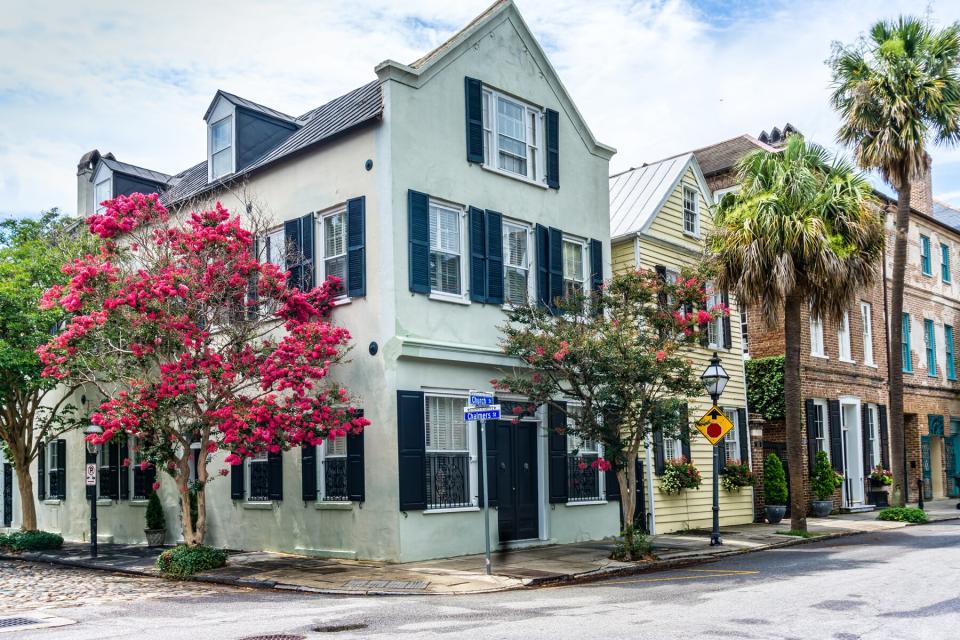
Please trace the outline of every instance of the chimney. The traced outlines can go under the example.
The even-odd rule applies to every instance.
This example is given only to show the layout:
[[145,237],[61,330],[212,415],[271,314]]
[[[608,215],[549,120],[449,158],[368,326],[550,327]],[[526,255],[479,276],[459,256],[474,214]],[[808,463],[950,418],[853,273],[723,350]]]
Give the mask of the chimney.
[[925,155],[925,165],[921,170],[920,175],[911,181],[911,207],[920,212],[927,215],[932,215],[933,211],[932,178],[931,179],[932,162],[932,158],[927,152]]
[[97,149],[93,149],[82,156],[77,167],[77,208],[76,212],[78,217],[85,217],[93,212],[95,208],[94,197],[93,172],[101,156]]

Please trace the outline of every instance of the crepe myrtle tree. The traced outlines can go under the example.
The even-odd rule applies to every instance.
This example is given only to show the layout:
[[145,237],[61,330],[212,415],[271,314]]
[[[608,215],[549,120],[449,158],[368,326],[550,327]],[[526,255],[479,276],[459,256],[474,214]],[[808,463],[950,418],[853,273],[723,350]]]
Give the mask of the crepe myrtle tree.
[[699,342],[705,342],[708,324],[729,312],[723,304],[708,308],[704,271],[687,269],[674,282],[653,271],[642,270],[616,275],[588,297],[574,294],[555,301],[552,309],[535,303],[513,308],[502,328],[502,350],[527,364],[492,382],[497,390],[523,395],[535,406],[547,405],[567,415],[565,433],[601,443],[605,455],[592,464],[600,471],[614,470],[619,484],[627,553],[633,548],[635,506],[636,460],[649,434],[659,430],[667,437],[687,437],[680,406],[688,399],[702,395],[702,387],[688,350]]
[[[102,239],[102,251],[63,265],[70,282],[50,288],[43,297],[44,307],[59,307],[70,316],[63,330],[38,350],[45,367],[43,374],[56,380],[92,384],[106,397],[90,420],[104,429],[102,435],[88,437],[97,444],[134,435],[142,464],[166,470],[178,487],[185,543],[201,545],[207,532],[205,489],[212,476],[209,466],[212,454],[224,450],[227,464],[241,464],[243,459],[265,451],[275,453],[294,446],[313,445],[361,431],[369,423],[355,407],[348,390],[330,382],[331,369],[345,359],[351,337],[347,329],[334,325],[329,319],[339,282],[333,278],[308,291],[300,291],[276,265],[260,261],[254,251],[256,235],[218,203],[213,209],[172,217],[153,195],[135,194],[105,202],[105,212],[87,219],[89,231]],[[195,482],[190,481],[191,444],[200,446]],[[192,488],[197,496],[195,526],[190,516]]]

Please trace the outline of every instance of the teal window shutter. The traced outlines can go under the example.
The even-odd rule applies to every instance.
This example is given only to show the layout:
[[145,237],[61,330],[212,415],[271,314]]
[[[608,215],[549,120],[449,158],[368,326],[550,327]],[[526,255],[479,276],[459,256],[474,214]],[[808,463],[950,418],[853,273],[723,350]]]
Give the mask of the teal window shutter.
[[941,263],[942,281],[945,283],[951,283],[950,251],[949,246],[945,244],[941,244]]
[[929,376],[934,377],[937,375],[936,366],[936,355],[935,330],[933,320],[929,319],[924,319],[924,333],[927,362],[927,370]]
[[946,367],[948,380],[956,380],[956,374],[954,348],[954,338],[953,327],[950,325],[944,325],[945,341]]
[[902,367],[904,372],[912,372],[911,344],[910,343],[910,317],[908,313],[902,313],[902,357],[903,363]]
[[930,237],[923,235],[920,236],[921,262],[921,267],[923,275],[932,275],[931,258],[931,252]]

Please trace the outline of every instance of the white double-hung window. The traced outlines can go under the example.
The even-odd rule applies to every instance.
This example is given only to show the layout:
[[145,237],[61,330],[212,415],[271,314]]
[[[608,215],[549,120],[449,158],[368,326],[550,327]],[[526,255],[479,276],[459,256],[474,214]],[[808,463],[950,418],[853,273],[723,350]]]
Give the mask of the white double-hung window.
[[431,292],[456,296],[463,296],[463,212],[458,209],[431,201],[429,209],[430,237],[430,272]]
[[827,420],[827,405],[825,400],[814,399],[812,420],[813,428],[813,436],[816,442],[817,450],[825,452],[829,460],[830,457],[830,449],[829,426]]
[[95,184],[95,200],[94,204],[96,213],[99,214],[105,211],[105,207],[100,203],[112,199],[113,195],[112,190],[112,177],[109,177]]
[[823,327],[823,323],[821,318],[811,313],[809,321],[810,331],[811,355],[825,357],[825,353]]
[[872,308],[870,303],[864,302],[860,302],[861,316],[861,322],[863,342],[864,363],[871,366],[875,366],[873,347],[872,322]]
[[234,172],[233,137],[233,116],[229,115],[214,123],[209,126],[210,172],[210,179],[216,179]]
[[683,214],[684,232],[693,235],[699,235],[699,195],[698,191],[692,188],[683,186]]
[[517,306],[523,305],[527,303],[530,293],[529,289],[531,281],[530,274],[531,257],[530,248],[530,227],[504,220],[502,225],[503,229],[503,261],[504,299],[506,304]]
[[426,494],[429,509],[460,508],[473,506],[472,481],[471,440],[467,423],[463,419],[463,410],[467,400],[462,397],[427,395],[425,401]]
[[839,359],[848,362],[852,362],[850,325],[849,313],[845,311],[840,321],[838,328],[838,355]]
[[347,487],[347,440],[344,436],[340,438],[328,439],[317,446],[317,469],[318,477],[317,486],[318,500],[328,502],[349,502],[349,495]]
[[[605,477],[594,464],[603,454],[602,446],[599,442],[568,432],[567,439],[567,449],[568,503],[596,502],[604,499],[604,487]],[[574,405],[568,405],[567,425],[570,430],[575,429],[576,417],[582,408]]]
[[584,294],[586,276],[585,275],[585,257],[586,245],[582,241],[564,238],[562,246],[563,270],[563,294],[565,298]]
[[484,87],[482,106],[482,114],[484,134],[484,165],[495,170],[522,177],[531,181],[543,181],[543,175],[541,155],[542,121],[542,110]]
[[[710,321],[707,325],[708,344],[709,348],[716,349],[723,348],[726,343],[725,328],[723,317],[717,317]],[[707,309],[712,309],[723,303],[723,298],[722,294],[715,286],[712,282],[707,282],[707,296],[706,303]]]
[[321,247],[323,248],[321,281],[331,276],[337,277],[341,283],[341,295],[345,295],[347,274],[346,227],[346,211],[342,209],[333,212],[321,215],[320,219]]
[[725,408],[723,411],[726,418],[731,422],[733,426],[729,432],[724,436],[725,458],[727,462],[739,461],[743,464],[748,464],[747,460],[741,460],[740,438],[739,427],[739,411],[735,408]]

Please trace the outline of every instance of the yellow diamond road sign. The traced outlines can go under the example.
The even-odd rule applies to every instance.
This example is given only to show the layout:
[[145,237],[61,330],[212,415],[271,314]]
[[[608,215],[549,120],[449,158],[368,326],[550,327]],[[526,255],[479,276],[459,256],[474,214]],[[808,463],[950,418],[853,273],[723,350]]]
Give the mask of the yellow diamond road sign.
[[696,424],[696,427],[712,445],[716,446],[732,428],[733,424],[715,404],[703,416]]

